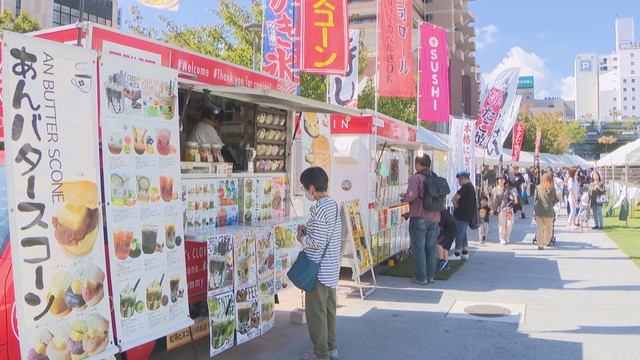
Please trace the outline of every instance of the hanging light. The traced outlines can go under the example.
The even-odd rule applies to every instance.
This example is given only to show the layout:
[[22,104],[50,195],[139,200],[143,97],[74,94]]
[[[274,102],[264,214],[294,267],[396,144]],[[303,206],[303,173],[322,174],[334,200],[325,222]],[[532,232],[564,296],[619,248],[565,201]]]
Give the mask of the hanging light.
[[424,154],[424,150],[421,144],[418,149],[417,156],[422,157]]

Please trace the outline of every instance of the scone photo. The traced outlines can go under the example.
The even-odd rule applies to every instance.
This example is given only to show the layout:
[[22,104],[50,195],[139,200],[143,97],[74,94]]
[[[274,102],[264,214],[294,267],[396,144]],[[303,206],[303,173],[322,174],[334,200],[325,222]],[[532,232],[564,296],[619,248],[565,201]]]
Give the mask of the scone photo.
[[100,222],[100,210],[98,207],[98,189],[96,183],[89,181],[76,181],[74,182],[64,182],[61,187],[65,201],[65,206],[52,219],[52,223],[55,229],[54,235],[58,243],[62,246],[66,253],[72,256],[77,257],[86,255],[93,249],[98,235]]

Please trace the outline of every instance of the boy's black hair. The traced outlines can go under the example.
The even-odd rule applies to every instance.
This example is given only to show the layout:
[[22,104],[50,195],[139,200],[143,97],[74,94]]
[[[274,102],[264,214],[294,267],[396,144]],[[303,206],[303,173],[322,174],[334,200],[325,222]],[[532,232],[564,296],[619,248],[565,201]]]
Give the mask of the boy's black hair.
[[431,160],[428,154],[424,154],[423,156],[416,156],[415,161],[417,163],[425,167],[430,168],[431,162]]
[[482,200],[486,200],[488,202],[489,199],[488,198],[486,195],[482,195],[480,199],[482,202]]
[[317,192],[324,192],[328,191],[328,176],[324,169],[320,167],[310,167],[303,171],[300,176],[300,181],[305,189],[309,189],[312,184]]

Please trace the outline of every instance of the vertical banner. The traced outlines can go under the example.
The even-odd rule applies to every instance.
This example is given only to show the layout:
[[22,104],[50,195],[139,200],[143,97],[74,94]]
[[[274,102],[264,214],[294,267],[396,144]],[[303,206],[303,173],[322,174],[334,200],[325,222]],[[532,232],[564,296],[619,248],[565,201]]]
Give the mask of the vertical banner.
[[513,129],[512,152],[512,162],[519,162],[520,154],[522,148],[524,136],[525,126],[524,124],[515,124]]
[[393,97],[416,97],[416,89],[414,77],[412,49],[412,2],[405,0],[387,0],[378,2],[379,9],[378,14],[378,67],[377,71],[378,81],[378,95]]
[[332,2],[324,0],[316,1],[301,1],[301,12],[300,25],[301,31],[300,50],[301,60],[299,70],[316,74],[345,76],[347,68],[349,54],[348,47],[349,42],[347,0],[336,0]]
[[262,68],[265,73],[300,84],[299,71],[295,70],[297,61],[295,52],[296,46],[296,42],[294,39],[294,31],[296,22],[296,18],[294,14],[293,0],[266,0],[264,5],[263,28],[263,66]]
[[[458,187],[458,183],[455,175],[460,171],[465,170],[471,174],[473,182],[475,177],[475,145],[473,139],[473,135],[475,131],[475,121],[469,121],[458,118],[452,118],[451,125],[451,132],[449,138],[449,145],[451,150],[449,164],[449,172],[447,178],[451,188],[454,189]],[[448,198],[449,201],[456,192],[452,191]]]
[[349,33],[349,60],[346,75],[344,76],[329,76],[329,103],[353,109],[357,109],[358,91],[358,61],[360,34],[359,30],[351,30]]
[[119,351],[114,345],[106,280],[106,267],[103,233],[97,115],[96,52],[26,36],[5,32],[3,36],[2,67],[3,111],[9,131],[5,139],[9,217],[17,319],[22,359],[90,358],[101,359]]
[[489,156],[493,155],[496,156],[501,155],[503,146],[507,136],[511,131],[518,117],[520,107],[522,99],[522,95],[516,95],[514,100],[506,113],[505,112],[504,119],[500,127],[496,127],[491,136],[486,152]]
[[518,80],[519,68],[509,68],[500,73],[496,79],[493,85],[485,95],[481,105],[476,123],[475,142],[475,146],[486,150],[494,129],[500,129],[503,119],[503,109],[508,109],[513,101]]
[[534,164],[534,180],[538,185],[540,182],[540,159],[539,161],[540,153],[540,149],[542,132],[541,129],[537,129],[535,143]]
[[449,61],[448,57],[447,34],[446,30],[427,23],[420,24],[420,69],[419,100],[419,120],[434,122],[448,122],[450,115],[449,80],[448,67]]
[[105,193],[108,246],[117,340],[120,347],[125,350],[189,326],[194,322],[189,318],[184,242],[182,199],[177,197],[181,187],[177,101],[177,70],[150,65],[117,57],[103,56],[100,63],[101,94],[100,101],[103,153],[103,178]]

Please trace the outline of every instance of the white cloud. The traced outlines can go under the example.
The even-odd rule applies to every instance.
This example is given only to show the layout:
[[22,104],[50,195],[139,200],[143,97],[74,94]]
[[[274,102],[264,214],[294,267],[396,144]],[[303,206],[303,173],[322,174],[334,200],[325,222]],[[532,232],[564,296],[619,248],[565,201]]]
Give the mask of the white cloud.
[[476,46],[479,51],[484,48],[488,45],[497,42],[496,36],[499,31],[497,27],[493,25],[490,25],[477,29],[475,40]]
[[562,79],[561,80],[562,98],[566,101],[575,101],[576,97],[575,77],[573,76],[568,76]]
[[482,74],[482,81],[486,84],[491,84],[497,76],[501,72],[508,68],[515,67],[520,68],[519,76],[534,76],[535,98],[540,99],[547,97],[553,97],[560,96],[565,100],[575,100],[575,80],[573,76],[567,76],[562,78],[554,74],[546,65],[545,60],[540,57],[534,52],[528,52],[520,47],[513,47],[496,67],[491,72]]

